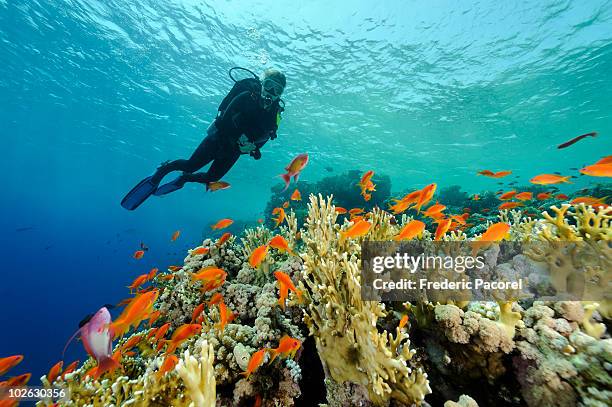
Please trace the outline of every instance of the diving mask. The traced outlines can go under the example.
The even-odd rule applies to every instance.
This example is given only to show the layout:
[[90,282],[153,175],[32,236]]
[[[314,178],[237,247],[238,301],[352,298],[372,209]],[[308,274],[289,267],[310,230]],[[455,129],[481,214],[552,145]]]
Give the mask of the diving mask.
[[275,101],[279,100],[284,88],[281,84],[267,77],[262,83],[262,89],[261,94],[263,102],[264,108],[270,107]]

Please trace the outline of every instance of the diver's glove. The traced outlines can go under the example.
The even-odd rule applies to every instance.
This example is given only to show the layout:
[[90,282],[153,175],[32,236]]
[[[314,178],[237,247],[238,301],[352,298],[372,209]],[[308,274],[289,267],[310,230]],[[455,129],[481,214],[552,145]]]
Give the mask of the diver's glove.
[[250,152],[250,154],[255,160],[259,160],[261,157],[261,153],[259,148],[256,148],[256,149]]
[[250,154],[257,148],[255,144],[251,142],[243,133],[237,141],[239,149],[242,154],[246,154],[248,153]]

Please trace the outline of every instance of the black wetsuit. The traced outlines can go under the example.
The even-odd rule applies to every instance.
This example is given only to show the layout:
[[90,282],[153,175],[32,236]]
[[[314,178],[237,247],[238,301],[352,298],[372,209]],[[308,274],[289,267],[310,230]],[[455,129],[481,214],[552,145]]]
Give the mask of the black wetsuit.
[[[274,102],[269,110],[264,109],[259,101],[261,97],[259,91],[245,90],[233,98],[225,108],[221,111],[209,128],[207,135],[188,160],[180,159],[163,164],[153,176],[152,182],[159,183],[164,176],[173,171],[183,171],[182,180],[186,182],[208,183],[220,180],[231,168],[242,154],[237,141],[243,133],[257,147],[249,154],[258,160],[261,156],[260,148],[270,139],[276,138],[277,124],[277,116],[280,110],[278,101]],[[209,171],[195,173],[200,169],[212,161]]]

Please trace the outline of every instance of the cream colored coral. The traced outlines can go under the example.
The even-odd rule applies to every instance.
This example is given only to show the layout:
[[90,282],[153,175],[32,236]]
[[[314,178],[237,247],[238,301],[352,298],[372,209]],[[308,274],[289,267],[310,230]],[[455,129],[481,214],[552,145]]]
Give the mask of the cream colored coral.
[[205,341],[202,344],[201,357],[200,361],[190,354],[188,349],[184,352],[183,357],[175,368],[182,380],[192,401],[190,407],[214,407],[216,402],[216,384],[214,372],[214,348]]
[[[339,226],[335,224],[336,213],[330,199],[310,195],[307,231],[302,235],[308,249],[302,256],[304,260],[304,281],[307,287],[302,286],[307,303],[304,320],[315,339],[318,351],[329,379],[339,384],[349,382],[365,386],[368,390],[370,400],[377,405],[385,405],[391,398],[406,404],[420,403],[426,394],[431,393],[426,374],[419,368],[413,370],[408,365],[414,354],[409,345],[408,335],[398,330],[395,337],[386,331],[379,332],[376,325],[377,319],[386,315],[384,305],[376,301],[362,301],[359,262],[360,246],[356,240],[349,239],[339,242]],[[373,214],[373,223],[381,227],[387,215],[379,212]],[[388,228],[377,233],[377,238],[391,237],[395,232]]]

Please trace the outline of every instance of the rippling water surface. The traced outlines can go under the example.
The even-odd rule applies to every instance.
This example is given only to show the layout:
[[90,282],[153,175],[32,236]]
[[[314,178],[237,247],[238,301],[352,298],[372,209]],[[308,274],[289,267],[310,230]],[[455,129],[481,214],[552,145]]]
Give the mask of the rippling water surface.
[[[267,1],[212,2],[194,1],[0,1],[0,135],[3,141],[2,178],[3,281],[0,285],[0,352],[26,354],[24,366],[39,374],[58,359],[64,342],[83,315],[125,295],[124,287],[137,272],[160,262],[178,262],[186,245],[195,243],[211,220],[227,216],[252,219],[260,216],[279,172],[295,154],[308,151],[312,160],[302,179],[313,181],[330,174],[323,168],[331,166],[336,173],[355,168],[389,174],[394,192],[436,181],[441,186],[456,184],[471,192],[497,187],[492,180],[474,176],[477,169],[512,170],[523,182],[539,172],[566,171],[610,153],[612,97],[612,1],[535,1],[391,2]],[[260,162],[243,158],[225,178],[233,187],[222,194],[206,195],[195,185],[163,199],[152,200],[130,214],[117,205],[123,193],[163,161],[192,153],[231,83],[226,71],[235,64],[259,71],[274,65],[287,73],[286,110],[278,138],[265,146]],[[157,257],[135,264],[128,257],[141,240],[157,250]],[[559,151],[555,145],[591,130],[601,134]],[[183,230],[183,244],[167,250],[169,234],[176,228]],[[573,187],[581,187],[591,181],[581,177]]]

